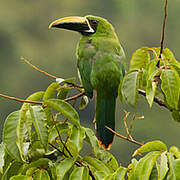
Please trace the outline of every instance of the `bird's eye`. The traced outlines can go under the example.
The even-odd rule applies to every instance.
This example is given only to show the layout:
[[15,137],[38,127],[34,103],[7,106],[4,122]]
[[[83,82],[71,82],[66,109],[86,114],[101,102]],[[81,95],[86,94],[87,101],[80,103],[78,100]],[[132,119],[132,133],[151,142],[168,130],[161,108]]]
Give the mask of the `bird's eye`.
[[96,20],[91,20],[92,24],[95,25],[99,22]]

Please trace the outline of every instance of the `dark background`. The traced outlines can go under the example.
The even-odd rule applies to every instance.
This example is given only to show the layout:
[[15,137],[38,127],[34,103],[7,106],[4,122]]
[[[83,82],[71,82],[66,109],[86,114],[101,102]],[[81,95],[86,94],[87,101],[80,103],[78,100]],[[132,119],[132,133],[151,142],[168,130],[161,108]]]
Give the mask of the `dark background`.
[[[108,19],[114,26],[129,61],[132,53],[138,48],[142,46],[159,46],[160,42],[161,26],[163,15],[163,0],[153,0],[149,1],[141,0],[98,0],[94,1],[76,0],[55,0],[51,1],[37,0],[20,0],[16,1],[8,0],[2,0],[0,8],[0,88],[0,92],[9,95],[19,97],[24,99],[34,92],[45,89],[53,80],[35,71],[23,62],[19,57],[24,56],[29,59],[34,64],[50,73],[63,78],[77,77],[76,61],[75,52],[77,43],[80,36],[79,34],[62,30],[48,30],[49,23],[58,18],[73,15],[82,16],[90,14],[101,16]],[[139,141],[144,142],[151,140],[162,140],[169,146],[173,144],[179,146],[179,137],[180,125],[172,120],[170,112],[164,108],[154,104],[152,108],[149,108],[145,99],[141,96],[136,109],[133,109],[121,104],[117,99],[116,124],[117,133],[125,134],[122,119],[124,114],[121,110],[125,109],[131,112],[130,120],[136,111],[140,116],[144,115],[144,119],[135,121],[132,134],[135,139]],[[179,33],[180,27],[180,0],[169,1],[167,25],[166,29],[165,46],[171,49],[175,54],[176,58],[180,57],[179,45],[180,39]],[[111,152],[118,158],[119,163],[125,164],[129,163],[132,153],[138,146],[123,140],[115,137]],[[9,113],[20,108],[21,103],[16,102],[0,98],[0,121],[2,126],[5,119]],[[92,120],[94,115],[94,104],[92,101],[85,110],[80,111],[81,123],[87,127],[93,128]]]

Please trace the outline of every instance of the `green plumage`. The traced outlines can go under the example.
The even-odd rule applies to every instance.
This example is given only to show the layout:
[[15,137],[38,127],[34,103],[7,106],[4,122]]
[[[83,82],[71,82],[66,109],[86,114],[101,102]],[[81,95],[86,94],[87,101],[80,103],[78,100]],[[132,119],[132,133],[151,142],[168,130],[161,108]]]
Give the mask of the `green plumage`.
[[88,19],[95,19],[99,21],[97,28],[96,33],[92,35],[86,36],[82,36],[79,42],[77,50],[78,63],[78,67],[80,74],[82,83],[88,96],[92,97],[94,89],[97,94],[96,105],[96,113],[95,117],[97,130],[97,136],[100,141],[103,147],[108,149],[113,140],[113,133],[106,129],[105,126],[115,129],[115,107],[119,84],[124,74],[125,68],[124,66],[125,62],[125,58],[123,50],[120,45],[117,37],[111,24],[107,21],[99,17],[91,16],[87,16]]
[[67,17],[56,20],[50,24],[49,28],[53,27],[57,28],[61,28],[80,32],[82,36],[78,44],[77,50],[77,54],[78,62],[77,64],[82,84],[88,97],[92,98],[94,94],[96,97],[96,111],[95,120],[96,124],[97,136],[99,140],[99,145],[105,149],[110,149],[114,136],[112,132],[104,127],[107,126],[114,130],[115,128],[115,112],[116,98],[118,94],[118,87],[121,80],[125,72],[125,56],[123,50],[120,45],[118,39],[112,26],[108,21],[102,18],[95,16],[91,16],[81,17],[74,16],[70,17]]

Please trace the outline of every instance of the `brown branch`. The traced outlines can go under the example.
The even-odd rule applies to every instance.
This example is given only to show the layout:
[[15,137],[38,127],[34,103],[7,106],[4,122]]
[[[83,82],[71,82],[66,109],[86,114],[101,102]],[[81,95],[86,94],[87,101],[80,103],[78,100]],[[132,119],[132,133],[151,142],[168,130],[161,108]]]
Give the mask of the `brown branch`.
[[125,117],[123,119],[124,126],[126,130],[126,132],[129,138],[132,139],[133,139],[129,131],[126,121],[130,113],[131,112],[126,112],[128,111],[124,110],[125,114]]
[[[28,103],[41,104],[42,106],[43,102],[39,101],[26,100],[14,97],[3,94],[0,94],[0,98],[1,97],[12,100],[24,103]],[[86,92],[82,92],[78,94],[68,98],[64,99],[65,102],[67,102],[78,98],[84,95],[85,93]]]
[[[168,108],[164,101],[159,98],[155,96],[154,98],[154,102],[155,102],[161,106],[166,107],[164,108]],[[138,89],[139,94],[140,94],[144,96],[146,96],[146,92],[144,90],[140,89]]]
[[50,143],[48,143],[49,145],[55,149],[66,157],[69,157],[65,154],[58,148],[54,145]]
[[138,145],[140,146],[145,145],[143,143],[139,142],[129,138],[130,137],[126,137],[122,135],[121,135],[115,131],[110,128],[106,126],[104,127],[106,128],[114,134],[119,137],[123,139]]
[[53,121],[55,126],[56,132],[57,130],[58,136],[59,137],[61,144],[62,142],[63,148],[63,152],[64,154],[64,149],[66,149],[66,150],[71,157],[72,157],[72,155],[68,148],[66,147],[65,143],[64,143],[60,133],[57,127],[56,122],[57,118],[59,114],[58,112],[53,119]]
[[[43,70],[42,70],[31,63],[29,63],[31,62],[24,57],[21,57],[21,61],[22,60],[31,67],[39,72],[44,74],[45,75],[54,79],[58,79],[59,78],[55,76]],[[65,82],[75,88],[78,88],[79,91],[79,88],[84,88],[82,86],[77,84]]]
[[168,0],[165,0],[164,7],[164,15],[162,27],[161,38],[161,43],[160,41],[161,46],[159,58],[161,58],[161,56],[163,52],[164,44],[165,32],[165,28],[167,16],[167,8]]
[[57,79],[57,77],[48,73],[47,72],[40,69],[34,65],[29,62],[25,57],[21,57],[21,61],[22,60],[34,69],[41,73],[43,73],[45,75],[54,79]]
[[14,97],[2,94],[0,94],[0,97],[6,98],[12,100],[19,101],[17,102],[30,103],[39,104],[43,104],[43,102],[38,101],[26,100]]
[[129,129],[130,135],[133,129],[134,120],[136,119],[136,114],[138,113],[134,113],[133,116],[133,117],[130,124],[130,131]]
[[[165,28],[167,16],[167,8],[168,0],[165,0],[164,5],[164,15],[162,27],[161,36],[160,47],[160,51],[159,58],[163,60],[162,57],[162,55],[164,47],[165,32]],[[158,61],[156,66],[159,68],[160,62],[160,60]]]
[[69,101],[76,99],[86,94],[84,93],[86,92],[82,92],[74,96],[64,99],[64,101],[68,102]]

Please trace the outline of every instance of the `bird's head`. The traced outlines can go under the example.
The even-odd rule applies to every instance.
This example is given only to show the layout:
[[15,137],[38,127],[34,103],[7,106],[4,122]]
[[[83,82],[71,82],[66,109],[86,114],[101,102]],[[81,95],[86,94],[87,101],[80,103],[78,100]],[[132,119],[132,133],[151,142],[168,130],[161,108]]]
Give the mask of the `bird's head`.
[[100,17],[89,15],[88,16],[82,17],[74,16],[61,18],[54,21],[49,25],[49,28],[62,28],[64,29],[76,31],[80,33],[85,36],[97,35],[106,36],[110,35],[114,35],[114,29],[110,23],[105,19]]

